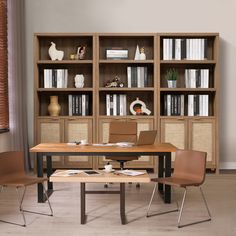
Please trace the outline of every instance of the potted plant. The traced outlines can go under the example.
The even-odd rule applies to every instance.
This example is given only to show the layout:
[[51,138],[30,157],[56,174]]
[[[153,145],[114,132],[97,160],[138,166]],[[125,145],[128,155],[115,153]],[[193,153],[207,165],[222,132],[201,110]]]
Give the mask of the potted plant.
[[176,84],[178,77],[178,72],[175,70],[177,69],[171,68],[167,70],[165,76],[166,81],[167,79],[168,88],[176,88]]

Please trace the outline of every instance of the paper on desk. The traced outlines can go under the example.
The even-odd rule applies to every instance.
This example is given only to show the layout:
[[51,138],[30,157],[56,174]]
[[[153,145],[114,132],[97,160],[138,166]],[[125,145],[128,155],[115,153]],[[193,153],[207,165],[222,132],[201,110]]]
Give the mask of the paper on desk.
[[117,171],[115,172],[118,173],[130,176],[136,176],[141,175],[147,173],[145,172],[141,172],[125,169],[127,170],[123,170]]
[[116,144],[114,143],[95,143],[91,145],[95,146],[116,146]]
[[76,174],[82,173],[84,171],[80,170],[65,170],[63,171],[59,171],[52,174],[52,176],[72,176]]

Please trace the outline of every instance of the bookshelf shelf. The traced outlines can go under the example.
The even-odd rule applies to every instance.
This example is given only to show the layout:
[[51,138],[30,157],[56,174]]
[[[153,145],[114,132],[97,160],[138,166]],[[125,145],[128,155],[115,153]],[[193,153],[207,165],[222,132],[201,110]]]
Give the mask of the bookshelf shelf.
[[[129,120],[136,121],[138,125],[138,131],[152,129],[157,129],[158,133],[157,142],[170,142],[182,149],[195,149],[207,152],[207,167],[218,171],[219,143],[219,91],[220,87],[219,58],[219,33],[176,33],[43,33],[35,34],[35,52],[34,70],[35,86],[34,92],[35,138],[35,143],[44,142],[66,142],[75,140],[86,139],[90,142],[107,142],[109,130],[109,123],[114,120]],[[106,159],[94,157],[58,157],[53,157],[54,167],[67,168],[103,168]],[[155,158],[146,156],[139,161],[133,161],[126,166],[129,168],[149,168],[155,170]],[[131,115],[130,106],[137,98],[145,103],[146,107],[151,111],[150,115],[143,114]],[[60,115],[56,117],[49,116],[48,111],[50,96],[57,96],[61,109]],[[64,51],[64,58],[60,61],[51,61],[48,52],[51,42],[55,43],[58,50]],[[174,69],[178,76],[176,88],[169,88],[165,77],[168,71]],[[86,47],[85,57],[81,60],[72,60],[70,56],[76,54],[78,49],[81,45]],[[84,85],[80,88],[75,88],[75,77],[81,73],[84,77]],[[137,60],[136,54],[137,46],[144,51],[146,60]],[[82,97],[87,99],[87,112],[82,114]],[[121,50],[123,54],[114,55],[108,54],[108,50],[117,50]],[[48,83],[48,74],[53,76]],[[60,77],[60,73],[64,73],[64,76]]]

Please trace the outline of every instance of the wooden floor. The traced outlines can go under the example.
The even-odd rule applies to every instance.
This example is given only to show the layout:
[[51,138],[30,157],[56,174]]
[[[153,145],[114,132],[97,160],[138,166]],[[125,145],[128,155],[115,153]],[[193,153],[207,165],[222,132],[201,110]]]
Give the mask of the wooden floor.
[[[232,174],[219,174],[221,175],[208,174],[203,188],[212,216],[212,221],[179,229],[176,226],[178,212],[146,218],[146,211],[152,190],[154,184],[142,184],[140,189],[136,189],[135,184],[126,186],[126,210],[128,225],[121,225],[119,213],[119,195],[87,195],[87,209],[88,221],[86,225],[80,225],[80,215],[79,184],[74,184],[60,183],[54,184],[55,191],[51,197],[51,202],[54,212],[54,216],[52,217],[37,215],[26,213],[27,227],[25,228],[0,222],[0,235],[16,235],[45,236],[49,235],[56,236],[80,236],[110,235],[114,236],[119,235],[130,235],[132,236],[143,235],[147,236],[156,235],[164,236],[169,235],[193,236],[197,235],[232,236],[236,235],[236,175]],[[22,221],[21,216],[17,212],[17,202],[14,190],[10,189],[4,191],[0,196],[0,218],[5,220]],[[188,195],[183,219],[184,223],[206,217],[206,212],[200,199],[200,194],[195,188],[190,190]],[[47,212],[48,209],[46,204],[40,204],[36,203],[36,188],[31,186],[26,197],[25,208]],[[160,198],[156,198],[152,206],[152,211],[171,209],[175,208],[177,204],[164,205]],[[177,200],[181,200],[183,191],[176,188],[175,197]],[[89,189],[103,189],[103,184],[90,184]],[[109,188],[112,190],[117,189],[118,185],[113,183]]]

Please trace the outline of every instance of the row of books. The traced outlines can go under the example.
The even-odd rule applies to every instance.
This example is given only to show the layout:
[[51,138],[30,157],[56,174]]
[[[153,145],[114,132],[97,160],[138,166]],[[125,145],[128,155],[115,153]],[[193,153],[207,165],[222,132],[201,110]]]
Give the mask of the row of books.
[[85,94],[75,95],[69,94],[68,97],[68,102],[69,116],[75,116],[73,115],[80,116],[85,116],[89,115],[89,95]]
[[67,88],[68,78],[68,69],[44,69],[44,88]]
[[[165,94],[164,97],[164,106],[163,115],[166,116],[184,116],[185,112],[185,98],[183,94],[174,95],[172,94]],[[194,95],[190,94],[192,95],[188,95],[188,99],[187,114],[189,116],[208,116],[209,114],[209,95]]]
[[209,69],[185,69],[185,87],[188,88],[209,88]]
[[127,115],[127,98],[126,94],[106,94],[106,115],[109,116],[115,116],[120,115],[118,116],[123,116]]
[[179,95],[165,94],[164,97],[164,108],[163,115],[168,116],[183,116],[184,114],[184,96],[183,94]]
[[209,114],[209,95],[188,95],[188,116],[208,116]]
[[139,66],[137,67],[131,66],[133,67],[129,66],[127,68],[127,82],[128,88],[135,87],[141,88],[146,87],[148,86],[147,69],[147,67],[143,67]]
[[171,38],[164,38],[163,41],[163,60],[174,60],[172,59],[179,60],[185,59],[190,60],[203,60],[207,58],[207,39],[203,38],[188,38],[184,39],[178,38],[175,39]]

